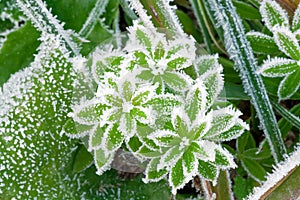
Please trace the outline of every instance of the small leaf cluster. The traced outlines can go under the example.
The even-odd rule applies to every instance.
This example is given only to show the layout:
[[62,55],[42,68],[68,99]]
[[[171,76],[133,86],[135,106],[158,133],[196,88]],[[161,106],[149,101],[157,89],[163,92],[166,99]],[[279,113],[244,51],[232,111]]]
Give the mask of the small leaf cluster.
[[[238,117],[242,114],[231,106],[221,107],[214,106],[218,96],[223,87],[222,67],[218,62],[218,56],[196,56],[195,40],[186,36],[178,38],[169,38],[164,34],[153,28],[146,27],[138,21],[134,21],[133,26],[129,28],[128,40],[123,49],[110,47],[106,50],[97,50],[91,55],[92,60],[91,71],[94,81],[97,85],[97,90],[93,98],[87,100],[83,99],[73,106],[73,112],[68,115],[72,117],[65,125],[64,130],[67,135],[73,138],[88,138],[87,147],[89,151],[93,152],[95,164],[99,175],[110,168],[117,150],[121,148],[130,152],[138,159],[147,163],[144,182],[156,182],[168,176],[169,184],[172,188],[172,193],[176,194],[177,189],[181,188],[195,176],[199,175],[205,179],[215,182],[220,169],[227,169],[236,166],[230,153],[220,145],[220,142],[234,139],[241,135],[248,126]],[[195,77],[189,75],[184,71],[191,67],[197,73]]]
[[300,83],[298,80],[300,73],[300,48],[299,44],[300,24],[300,5],[296,10],[292,19],[292,24],[289,23],[289,18],[287,13],[276,1],[266,0],[261,3],[260,10],[265,25],[272,34],[270,37],[270,35],[258,32],[248,32],[247,37],[251,43],[254,51],[258,53],[270,54],[274,54],[274,52],[280,52],[281,54],[272,58],[268,57],[263,63],[261,67],[257,72],[266,77],[283,77],[279,85],[277,93],[279,99],[288,99],[299,89]]

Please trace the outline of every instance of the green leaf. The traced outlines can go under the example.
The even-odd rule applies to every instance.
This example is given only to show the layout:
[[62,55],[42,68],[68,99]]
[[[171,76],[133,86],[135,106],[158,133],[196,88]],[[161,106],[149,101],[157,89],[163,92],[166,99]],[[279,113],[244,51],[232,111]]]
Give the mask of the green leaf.
[[152,45],[151,40],[147,34],[146,33],[139,29],[138,29],[135,31],[136,37],[138,41],[141,45],[145,46],[145,48],[151,50]]
[[154,76],[151,71],[152,70],[150,70],[146,69],[148,70],[143,70],[141,73],[136,76],[136,77],[141,79],[144,80],[148,81],[153,79],[154,77]]
[[237,141],[236,146],[239,153],[243,153],[246,150],[251,148],[255,148],[256,146],[256,144],[254,138],[251,133],[247,131],[248,132],[245,132],[242,136],[237,139]]
[[190,81],[188,76],[182,73],[176,72],[165,72],[162,76],[163,79],[165,84],[172,89],[180,92],[188,90],[190,85]]
[[177,57],[167,63],[168,69],[169,70],[174,70],[178,69],[177,70],[185,68],[186,67],[181,67],[187,62],[187,58],[183,57]]
[[222,99],[233,100],[249,100],[250,98],[245,92],[243,86],[239,84],[235,84],[225,80],[224,87],[222,91],[220,92],[220,96],[218,96]]
[[[110,200],[122,199],[127,200],[131,199],[138,200],[148,199],[151,200],[162,199],[166,199],[170,198],[171,193],[168,185],[166,181],[162,180],[158,182],[145,184],[142,180],[142,175],[138,175],[133,179],[127,179],[129,178],[122,179],[119,172],[115,170],[110,170],[103,174],[100,178],[97,184],[99,196],[94,197],[93,199]],[[182,198],[178,200],[183,200]]]
[[143,68],[148,67],[147,55],[144,52],[140,51],[136,50],[138,51],[134,51],[134,60],[132,61],[133,63],[134,64],[138,66]]
[[163,154],[160,151],[151,149],[146,146],[143,146],[138,152],[138,154],[142,155],[144,157],[152,159],[151,158],[159,157]]
[[100,148],[100,147],[102,143],[102,139],[104,135],[105,129],[106,128],[99,126],[101,125],[96,125],[94,129],[89,134],[89,151],[94,150]]
[[118,123],[111,125],[107,127],[105,133],[104,137],[105,143],[104,143],[106,148],[110,151],[113,151],[117,149],[121,146],[122,142],[123,142],[124,136],[122,132],[118,130]]
[[300,29],[300,8],[299,4],[296,10],[295,10],[292,22],[292,31],[294,32]]
[[156,45],[156,47],[154,51],[154,60],[159,60],[163,58],[165,54],[165,50],[163,45],[161,41]]
[[90,130],[95,126],[91,125],[87,125],[75,123],[73,119],[68,119],[64,125],[63,128],[63,130],[66,135],[71,138],[79,138],[84,136],[88,134]]
[[95,172],[99,175],[101,175],[106,171],[110,169],[110,165],[113,159],[113,154],[109,152],[106,152],[102,149],[100,148],[94,151],[94,159],[95,165],[97,169],[97,172]]
[[248,32],[246,35],[247,40],[250,42],[253,52],[260,54],[274,54],[278,53],[279,50],[273,38],[269,36],[259,32]]
[[105,95],[105,99],[113,106],[120,107],[122,106],[123,101],[119,96],[113,95]]
[[257,19],[260,20],[261,18],[261,16],[258,10],[248,3],[246,3],[242,1],[233,0],[233,4],[236,8],[237,12],[242,19],[248,19],[253,20]]
[[201,135],[202,137],[203,133],[203,132],[205,129],[209,124],[208,122],[204,122],[202,123],[201,123],[194,128],[193,130],[188,133],[190,135],[186,135],[186,137],[196,140],[200,138]]
[[61,21],[65,22],[65,28],[68,29],[72,29],[78,32],[82,27],[90,12],[93,8],[95,4],[96,0],[93,0],[81,2],[67,2],[56,0],[45,0],[48,6],[46,6],[51,8],[51,12]]
[[141,93],[135,95],[132,100],[132,104],[135,106],[138,106],[142,104],[140,103],[142,103],[146,100],[147,100],[150,93],[152,93],[148,90],[144,90],[146,91],[142,91]]
[[288,56],[296,60],[300,60],[300,47],[296,38],[296,37],[289,29],[285,28],[278,28],[274,33],[274,39],[280,50]]
[[272,58],[269,60],[265,61],[258,72],[259,74],[260,72],[263,76],[270,77],[281,77],[286,76],[293,73],[298,69],[300,69],[300,67],[296,61],[290,59],[280,58],[274,57],[276,58]]
[[251,177],[258,181],[261,181],[265,180],[265,177],[267,174],[264,168],[259,164],[257,162],[247,158],[243,158],[241,159],[242,165],[247,172],[250,176]]
[[297,80],[300,75],[300,70],[298,69],[297,71],[285,77],[281,82],[278,89],[278,97],[281,99],[287,99],[293,95],[298,90],[300,85],[300,81],[294,81]]
[[233,189],[234,193],[238,200],[241,200],[245,198],[252,190],[254,186],[254,180],[249,178],[245,179],[244,178],[240,176],[236,176],[234,179],[234,184]]
[[125,81],[122,85],[122,92],[121,90],[122,96],[127,101],[125,102],[130,102],[134,91],[134,87],[133,83],[132,83],[129,81]]
[[82,46],[80,53],[84,56],[88,56],[96,47],[108,41],[112,40],[112,36],[113,36],[110,30],[109,30],[104,26],[100,20],[98,20],[93,29],[89,34],[86,39],[89,42],[83,42],[81,46]]
[[217,141],[229,141],[237,138],[244,133],[245,129],[247,129],[249,128],[247,124],[245,124],[242,120],[238,120],[230,129],[220,133],[220,134],[210,137],[210,140]]
[[[42,43],[41,49],[32,66],[23,71],[16,73],[5,85],[0,92],[0,103],[1,107],[0,118],[1,129],[0,134],[0,146],[1,152],[0,160],[1,166],[0,175],[1,179],[0,190],[0,199],[7,197],[22,199],[30,199],[35,198],[39,199],[52,198],[56,199],[83,198],[87,199],[90,194],[96,194],[96,188],[90,185],[90,180],[82,173],[72,174],[73,151],[76,150],[78,141],[68,138],[64,135],[61,135],[61,130],[68,119],[67,114],[71,111],[70,107],[72,99],[72,85],[75,74],[72,69],[71,65],[66,57],[68,54],[63,49],[61,43],[59,49],[51,49],[47,43]],[[87,179],[85,183],[90,187],[84,192],[83,179]],[[52,38],[54,43],[59,42]]]
[[206,72],[210,70],[212,70],[217,66],[218,62],[218,56],[214,55],[201,55],[203,56],[198,56],[195,61],[195,65],[196,71],[197,71],[199,76],[204,74]]
[[[99,82],[97,83],[100,83],[100,80],[103,79],[104,73],[107,72],[112,72],[116,74],[120,71],[120,66],[122,62],[124,59],[124,57],[120,55],[114,55],[107,57],[105,56],[100,60],[93,61],[95,62],[92,66],[92,70],[95,80]],[[99,52],[97,51],[94,52],[95,57],[98,56]]]
[[263,20],[265,23],[265,24],[269,30],[273,30],[276,25],[277,25],[280,27],[289,27],[289,21],[287,12],[282,8],[280,6],[276,1],[266,0],[262,2],[260,8],[260,12],[262,15]]
[[212,120],[210,129],[202,136],[201,137],[201,138],[206,139],[212,139],[215,137],[217,137],[222,133],[232,127],[236,120],[235,111],[228,109],[218,109],[220,110],[212,111],[211,114]]
[[125,135],[131,136],[131,135],[135,134],[136,130],[136,123],[137,123],[135,118],[132,117],[131,113],[124,113],[121,118],[119,122],[116,123],[120,123],[119,128],[120,131]]
[[141,119],[139,120],[144,120],[149,118],[149,116],[147,116],[147,114],[139,108],[135,108],[137,107],[133,108],[130,112],[131,117],[135,117],[137,120]]
[[252,149],[248,149],[244,151],[242,155],[244,157],[242,158],[247,158],[253,160],[259,160],[266,159],[271,157],[271,154],[270,149],[265,149],[261,150],[257,148],[250,148]]
[[181,159],[179,159],[176,163],[171,169],[170,175],[169,178],[169,184],[171,185],[172,189],[172,193],[175,194],[176,194],[177,189],[181,188],[185,185],[186,181],[186,177],[184,173],[183,166],[183,160]]
[[182,149],[179,145],[178,147],[177,145],[172,147],[162,156],[161,156],[159,165],[159,169],[161,169],[167,166],[173,166],[173,164],[179,160],[182,156],[185,150],[186,149]]
[[200,145],[196,142],[192,142],[190,145],[190,146],[188,150],[189,151],[193,153],[198,159],[202,159],[206,160],[209,157],[207,153],[201,145]]
[[104,104],[98,103],[93,100],[89,101],[91,102],[85,102],[84,105],[80,106],[77,108],[75,108],[74,113],[73,119],[77,122],[81,124],[91,125],[94,124],[99,123],[101,120],[101,116],[104,110],[105,110],[109,107]]
[[197,171],[198,166],[198,162],[195,156],[192,152],[191,150],[187,150],[183,155],[182,160],[183,158],[183,164],[186,169],[186,172],[190,174]]
[[152,140],[153,140],[155,144],[161,147],[174,147],[172,146],[179,143],[176,142],[179,142],[179,136],[174,132],[167,130],[159,130],[152,133],[147,137]]
[[9,79],[10,75],[28,66],[33,59],[34,59],[34,55],[33,55],[36,51],[38,46],[40,45],[40,41],[38,41],[40,34],[32,25],[30,22],[26,22],[25,25],[7,35],[7,38],[2,47],[0,51],[0,69],[1,73],[0,78],[0,87]]
[[201,177],[210,181],[214,181],[217,177],[218,173],[218,171],[216,167],[213,163],[208,161],[209,162],[201,161],[203,160],[198,160],[199,163],[198,168],[198,172]]
[[[278,89],[279,85],[282,80],[282,78],[273,78],[263,77],[264,85],[265,83],[268,92],[273,96],[278,96]],[[300,93],[298,92],[297,92],[292,95],[294,96],[289,97],[289,99],[294,100],[299,100],[300,98]]]
[[155,181],[156,182],[162,179],[166,176],[168,172],[166,168],[160,169],[158,169],[159,159],[160,158],[155,158],[151,160],[147,166],[145,173],[146,177],[145,178],[145,182],[151,182]]
[[[288,135],[288,133],[292,127],[293,126],[287,119],[283,118],[281,118],[278,122],[278,124],[280,128],[284,138]],[[296,116],[300,116],[300,104],[298,104],[296,105],[289,110],[290,113]]]
[[221,67],[220,65],[216,65],[214,69],[206,72],[206,73],[200,76],[200,77],[203,82],[205,86],[207,95],[206,96],[206,108],[208,109],[213,104],[223,87],[224,82],[221,73]]
[[199,81],[191,88],[186,96],[186,101],[184,105],[184,108],[191,122],[194,122],[196,119],[199,112],[205,110],[206,104],[206,96],[207,94],[205,90],[206,89],[204,85],[198,78],[197,80]]
[[220,151],[216,149],[215,152],[216,152],[215,157],[215,162],[217,166],[221,166],[226,168],[227,166],[227,168],[231,165],[230,161],[229,161],[227,156]]
[[92,165],[94,160],[93,161],[93,157],[91,153],[87,151],[86,147],[84,145],[80,145],[77,150],[74,160],[73,165],[73,173],[78,173],[83,171]]
[[141,145],[142,147],[142,142],[140,140],[137,136],[132,136],[134,137],[131,137],[129,141],[126,143],[128,148],[131,150],[129,151],[136,152],[140,149]]
[[175,106],[179,106],[181,103],[177,97],[172,95],[159,95],[155,97],[150,99],[149,101],[144,104],[144,106],[151,106],[153,110],[157,112],[157,119],[155,122],[156,126],[159,128],[164,129],[164,127],[169,120],[170,119],[169,116]]

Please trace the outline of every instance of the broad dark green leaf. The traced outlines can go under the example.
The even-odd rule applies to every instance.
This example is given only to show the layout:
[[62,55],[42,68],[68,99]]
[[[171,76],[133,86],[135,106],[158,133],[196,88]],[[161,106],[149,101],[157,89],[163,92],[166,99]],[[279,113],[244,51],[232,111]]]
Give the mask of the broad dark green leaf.
[[93,157],[91,153],[87,151],[86,147],[84,145],[80,145],[76,151],[74,158],[73,165],[73,173],[77,173],[81,172],[85,170],[90,166],[92,165],[94,161]]
[[267,174],[264,168],[259,164],[255,161],[251,159],[246,158],[242,158],[242,160],[241,161],[243,166],[249,175],[256,180],[260,180],[261,181],[265,180],[265,177]]
[[254,160],[259,160],[266,159],[271,157],[271,153],[269,148],[267,149],[260,150],[257,148],[250,148],[252,149],[248,149],[243,152],[243,157],[246,158],[253,160],[253,162],[255,162]]
[[245,36],[247,36],[247,40],[250,42],[253,52],[260,54],[278,54],[279,49],[278,48],[273,38],[270,36],[257,32],[250,32]]
[[37,49],[40,43],[37,39],[39,38],[40,34],[31,24],[30,22],[26,22],[24,26],[9,34],[0,51],[0,86],[8,80],[11,74],[15,73],[20,70],[28,66],[33,59]]
[[242,19],[247,19],[256,20],[254,19],[260,20],[261,18],[261,16],[258,9],[255,8],[251,5],[245,2],[241,1],[233,0],[233,4],[236,8],[237,12]]
[[200,160],[199,159],[198,171],[200,176],[211,181],[215,180],[215,179],[217,175],[217,170],[216,166],[212,163],[208,161],[209,162],[207,162]]
[[[85,191],[84,198],[89,198],[90,193],[96,194],[95,188],[89,184],[88,178],[83,174],[72,174],[73,153],[77,146],[77,141],[60,134],[63,126],[68,118],[67,115],[70,110],[70,106],[72,98],[72,83],[74,79],[74,73],[71,65],[64,56],[64,54],[58,49],[52,51],[46,44],[43,48],[50,50],[45,53],[44,51],[40,52],[40,57],[37,57],[35,64],[24,71],[19,72],[11,78],[0,93],[1,114],[0,121],[1,126],[0,135],[0,161],[1,165],[0,176],[1,181],[0,190],[0,199],[8,197],[14,197],[18,199],[24,199],[37,198],[41,199],[50,198],[60,199],[79,198]],[[84,182],[88,184],[88,189],[81,184]]]
[[285,77],[281,82],[278,89],[278,95],[280,99],[286,99],[290,97],[295,93],[296,93],[300,86],[300,81],[298,81],[298,77],[300,76],[300,70],[298,69],[297,71]]
[[256,146],[256,145],[253,135],[249,132],[245,132],[242,136],[237,139],[236,148],[237,146],[237,151],[240,153],[244,152],[246,150],[251,148],[255,148]]
[[162,199],[169,199],[171,195],[170,188],[165,180],[155,183],[151,183],[145,184],[142,180],[142,176],[140,175],[132,179],[123,179],[119,176],[117,171],[112,170],[103,174],[99,182],[99,191],[100,193],[98,199],[108,200],[125,199],[143,200],[147,199],[151,200]]
[[[273,78],[263,77],[263,80],[268,92],[269,93],[273,95],[273,96],[277,96],[278,88],[280,83],[282,79],[283,78]],[[289,99],[294,100],[299,100],[300,98],[300,94],[298,91],[292,95]]]
[[48,8],[51,8],[53,15],[56,15],[61,22],[62,20],[65,24],[64,28],[67,29],[71,29],[76,31],[77,33],[82,27],[82,26],[87,18],[94,5],[97,0],[74,1],[49,0],[46,0],[46,2],[48,6]]

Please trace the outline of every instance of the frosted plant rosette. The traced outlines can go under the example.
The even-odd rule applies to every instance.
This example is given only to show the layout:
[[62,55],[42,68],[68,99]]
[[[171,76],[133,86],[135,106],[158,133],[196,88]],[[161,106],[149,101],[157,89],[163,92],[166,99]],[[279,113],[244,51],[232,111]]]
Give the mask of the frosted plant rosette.
[[[65,126],[65,132],[69,137],[88,138],[87,147],[89,151],[93,152],[95,164],[100,175],[110,168],[116,151],[121,148],[131,152],[137,158],[148,163],[145,172],[144,182],[157,182],[168,175],[169,183],[172,188],[172,193],[176,194],[177,189],[181,188],[196,175],[214,182],[218,176],[219,170],[235,167],[232,155],[220,145],[220,142],[237,138],[249,127],[238,117],[242,114],[230,106],[221,108],[214,106],[216,99],[223,87],[222,66],[217,62],[218,56],[196,56],[194,40],[188,37],[167,39],[165,35],[152,28],[147,28],[136,20],[133,26],[129,28],[129,39],[124,48],[115,50],[111,49],[107,52],[98,50],[92,55],[92,72],[94,81],[98,84],[98,89],[93,98],[89,100],[83,100],[73,107],[72,118]],[[183,70],[189,67],[194,67],[196,75],[194,79]],[[76,129],[70,128],[76,125]]]
[[[277,94],[280,100],[289,98],[300,88],[300,82],[298,78],[300,74],[300,48],[299,44],[300,26],[300,5],[296,10],[292,19],[290,20],[287,13],[276,1],[264,0],[260,6],[260,12],[267,28],[269,29],[272,34],[269,34],[252,31],[247,34],[247,38],[252,42],[251,44],[255,50],[259,49],[259,54],[273,54],[277,52],[281,52],[279,57],[276,55],[272,57],[268,56],[268,59],[264,60],[261,68],[256,72],[266,77],[283,77],[278,88]],[[292,22],[290,26],[289,20],[290,21]]]

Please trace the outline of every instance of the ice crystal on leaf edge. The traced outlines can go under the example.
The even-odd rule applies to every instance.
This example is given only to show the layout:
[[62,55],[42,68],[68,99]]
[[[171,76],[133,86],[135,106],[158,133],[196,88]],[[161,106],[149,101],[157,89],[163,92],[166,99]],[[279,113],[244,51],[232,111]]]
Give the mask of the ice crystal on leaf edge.
[[245,199],[246,200],[258,200],[277,184],[281,181],[294,169],[300,165],[300,149],[299,144],[295,149],[295,150],[290,156],[286,156],[285,160],[282,162],[273,167],[274,169],[271,174],[268,174],[268,175],[265,182],[260,186],[253,189],[252,193],[248,195]]

